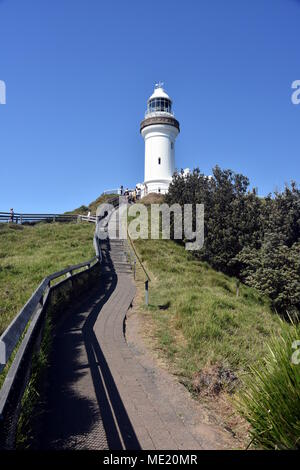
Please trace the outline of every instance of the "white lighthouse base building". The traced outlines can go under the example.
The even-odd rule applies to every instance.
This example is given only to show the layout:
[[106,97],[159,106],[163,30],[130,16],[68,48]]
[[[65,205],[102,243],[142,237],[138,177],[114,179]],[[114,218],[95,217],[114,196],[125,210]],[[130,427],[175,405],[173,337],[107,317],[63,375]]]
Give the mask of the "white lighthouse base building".
[[176,120],[172,111],[172,101],[162,87],[161,82],[155,86],[154,92],[148,100],[147,109],[145,115],[145,119],[141,122],[140,131],[145,143],[145,167],[144,182],[141,188],[143,196],[152,192],[164,194],[167,192],[175,170],[175,140],[180,131],[179,122]]

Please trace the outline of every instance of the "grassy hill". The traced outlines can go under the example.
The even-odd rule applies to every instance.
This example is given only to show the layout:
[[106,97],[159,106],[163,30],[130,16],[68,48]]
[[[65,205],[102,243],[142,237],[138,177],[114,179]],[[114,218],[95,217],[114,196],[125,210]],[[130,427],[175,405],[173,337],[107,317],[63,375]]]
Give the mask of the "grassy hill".
[[138,311],[142,319],[144,339],[157,357],[197,398],[201,399],[202,406],[207,406],[214,420],[231,431],[237,439],[237,447],[245,448],[249,443],[249,426],[236,411],[232,401],[236,391],[243,390],[242,380],[252,366],[268,352],[267,344],[273,333],[281,330],[279,316],[271,311],[268,298],[264,297],[254,289],[240,285],[238,298],[236,294],[236,280],[212,269],[208,264],[197,261],[181,245],[169,240],[134,240],[135,247],[143,262],[151,275],[149,286],[149,307],[144,304],[144,276],[142,270],[138,269],[138,293],[136,301]]
[[[23,226],[12,224],[0,224],[0,335],[15,315],[28,299],[43,278],[51,273],[71,265],[79,263],[94,256],[93,237],[95,228],[93,224],[61,223],[39,223],[32,226]],[[67,212],[67,214],[86,214],[90,211],[94,215],[98,206],[115,195],[102,195],[87,206],[82,206],[72,211]]]
[[98,206],[101,204],[106,202],[113,197],[117,196],[118,195],[110,194],[103,194],[100,196],[95,200],[91,202],[88,206],[84,205],[81,206],[77,208],[72,211],[66,212],[66,214],[78,214],[87,215],[90,210],[91,214],[92,215],[96,215],[96,211]]
[[79,263],[94,256],[93,239],[94,225],[86,223],[50,223],[39,223],[32,226],[23,226],[12,224],[0,224],[0,335],[28,299],[44,277],[67,266]]
[[[242,447],[249,443],[248,434],[249,426],[239,416],[232,404],[232,392],[243,389],[242,380],[256,361],[265,357],[268,352],[268,343],[274,333],[277,337],[282,327],[279,316],[271,310],[269,298],[261,294],[253,288],[240,284],[237,297],[237,279],[212,269],[209,265],[198,260],[180,244],[170,240],[134,240],[135,248],[151,277],[149,285],[149,307],[144,305],[144,272],[138,268],[138,286],[137,307],[142,319],[145,340],[164,363],[195,396],[201,397],[201,401],[207,405],[221,425],[225,426],[237,436]],[[144,202],[148,205],[153,202],[160,203],[163,199],[152,201],[150,194]]]
[[241,285],[239,291],[239,296],[236,295],[236,280],[212,269],[208,264],[195,260],[184,247],[170,240],[149,240],[134,240],[135,246],[143,262],[152,274],[153,279],[150,283],[150,304],[148,310],[154,322],[155,332],[159,347],[172,362],[178,374],[191,379],[205,367],[216,364],[224,368],[229,368],[236,373],[241,372],[264,353],[266,340],[279,326],[278,316],[271,311],[268,298],[264,297],[254,289]]

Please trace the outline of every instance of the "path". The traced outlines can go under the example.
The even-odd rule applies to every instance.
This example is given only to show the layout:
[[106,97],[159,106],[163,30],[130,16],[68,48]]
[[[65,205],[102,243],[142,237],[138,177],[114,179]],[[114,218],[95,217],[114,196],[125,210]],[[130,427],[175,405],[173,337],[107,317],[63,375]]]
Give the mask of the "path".
[[143,357],[139,348],[132,344],[128,345],[124,334],[126,315],[135,294],[135,288],[124,252],[123,241],[112,240],[102,243],[103,253],[103,274],[97,287],[89,294],[87,299],[71,311],[67,312],[54,337],[45,403],[46,408],[41,420],[39,448],[48,449],[161,449],[205,449],[228,448],[230,441],[228,434],[216,426],[196,420],[204,418],[198,411],[195,415],[195,402],[181,389],[176,388],[175,380],[166,373],[160,374],[156,367]]

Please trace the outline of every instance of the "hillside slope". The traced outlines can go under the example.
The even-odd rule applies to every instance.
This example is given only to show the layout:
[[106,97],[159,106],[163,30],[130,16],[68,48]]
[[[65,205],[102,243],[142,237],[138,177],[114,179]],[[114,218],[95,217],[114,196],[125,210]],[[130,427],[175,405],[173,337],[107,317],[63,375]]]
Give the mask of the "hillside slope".
[[41,223],[31,226],[21,226],[13,224],[0,224],[0,335],[28,299],[44,277],[67,266],[80,263],[93,257],[95,253],[93,245],[94,224],[83,223],[79,224],[75,223]]
[[238,298],[236,292],[236,279],[225,275],[210,268],[208,264],[197,261],[183,246],[170,240],[147,240],[136,240],[134,244],[142,260],[154,277],[149,287],[150,297],[150,304],[147,310],[141,302],[140,309],[152,317],[156,345],[172,363],[175,371],[191,383],[199,372],[206,367],[216,364],[222,369],[229,369],[235,374],[241,373],[264,353],[266,341],[272,331],[276,331],[279,325],[278,316],[271,311],[268,299],[253,289],[241,284]]
[[66,214],[76,214],[87,215],[90,210],[91,214],[92,215],[96,215],[96,211],[98,206],[101,204],[118,195],[110,194],[102,194],[95,200],[91,202],[88,206],[84,205],[81,206],[71,211],[66,212]]
[[134,240],[135,248],[151,276],[149,287],[149,307],[144,306],[144,285],[145,275],[139,266],[137,270],[138,295],[135,301],[135,306],[140,322],[139,334],[160,365],[166,368],[176,376],[207,409],[213,420],[225,428],[230,430],[244,449],[249,443],[249,425],[240,417],[232,403],[233,393],[241,389],[241,378],[257,360],[265,356],[268,342],[273,331],[277,335],[280,330],[279,316],[271,311],[269,300],[255,290],[244,285],[239,285],[239,296],[237,296],[236,280],[212,269],[208,264],[198,261],[181,245],[169,240],[148,240]]

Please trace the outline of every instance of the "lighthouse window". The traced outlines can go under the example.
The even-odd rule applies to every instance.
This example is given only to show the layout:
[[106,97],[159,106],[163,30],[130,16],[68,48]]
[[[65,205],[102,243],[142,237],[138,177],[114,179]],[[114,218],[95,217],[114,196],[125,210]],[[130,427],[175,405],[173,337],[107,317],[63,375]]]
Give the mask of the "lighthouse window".
[[172,141],[171,143],[171,149],[175,148],[174,147],[174,143]]
[[168,99],[164,98],[154,98],[149,102],[148,107],[150,112],[161,112],[159,111],[166,112],[171,112],[171,103]]
[[161,158],[158,158],[158,163],[160,166],[161,162]]

